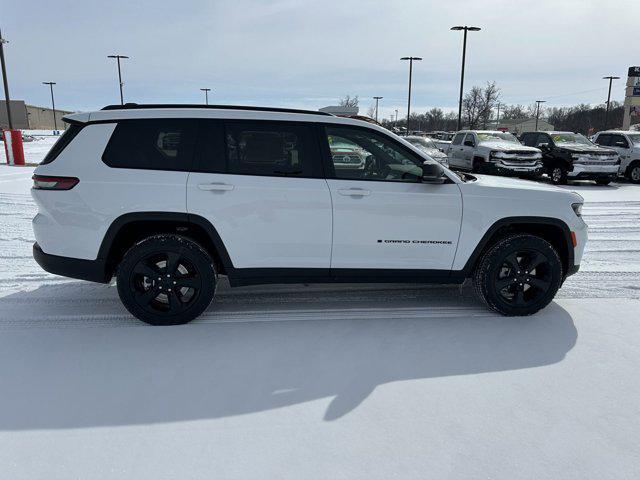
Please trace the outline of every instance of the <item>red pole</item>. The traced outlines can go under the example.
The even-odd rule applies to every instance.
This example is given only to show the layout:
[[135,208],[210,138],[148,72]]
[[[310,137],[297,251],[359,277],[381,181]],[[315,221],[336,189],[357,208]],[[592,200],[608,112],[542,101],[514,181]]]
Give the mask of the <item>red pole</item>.
[[21,166],[25,165],[25,160],[23,148],[23,144],[21,131],[13,129],[14,130],[4,130],[2,131],[4,142],[6,156],[8,165],[14,165]]

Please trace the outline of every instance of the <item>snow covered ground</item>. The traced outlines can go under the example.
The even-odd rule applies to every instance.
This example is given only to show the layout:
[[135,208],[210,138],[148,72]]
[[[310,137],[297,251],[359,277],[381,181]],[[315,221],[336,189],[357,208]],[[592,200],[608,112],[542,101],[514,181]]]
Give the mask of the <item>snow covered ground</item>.
[[219,478],[337,479],[442,478],[543,479],[632,479],[640,472],[640,321],[640,186],[625,184],[602,187],[586,184],[569,186],[585,197],[584,219],[590,226],[590,239],[580,272],[567,281],[553,304],[533,317],[518,319],[495,316],[476,301],[468,288],[397,285],[272,286],[231,289],[222,285],[215,303],[204,316],[188,326],[149,328],[132,319],[120,304],[114,287],[64,279],[42,272],[31,258],[33,204],[28,192],[32,167],[0,167],[0,478],[22,479]]

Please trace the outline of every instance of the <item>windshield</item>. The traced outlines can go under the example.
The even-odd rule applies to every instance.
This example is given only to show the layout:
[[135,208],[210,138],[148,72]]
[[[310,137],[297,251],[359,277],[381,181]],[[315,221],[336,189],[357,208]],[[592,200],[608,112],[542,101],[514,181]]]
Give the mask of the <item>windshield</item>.
[[406,137],[407,141],[422,150],[429,149],[435,149],[437,148],[433,141],[427,138],[421,137]]
[[631,142],[635,145],[640,145],[640,133],[636,134],[627,134],[627,135]]
[[557,133],[552,135],[552,139],[555,144],[574,143],[586,145],[593,145],[587,138],[580,134],[570,133]]
[[513,134],[505,132],[481,132],[477,134],[479,142],[488,142],[497,141],[515,143],[520,143],[517,139]]

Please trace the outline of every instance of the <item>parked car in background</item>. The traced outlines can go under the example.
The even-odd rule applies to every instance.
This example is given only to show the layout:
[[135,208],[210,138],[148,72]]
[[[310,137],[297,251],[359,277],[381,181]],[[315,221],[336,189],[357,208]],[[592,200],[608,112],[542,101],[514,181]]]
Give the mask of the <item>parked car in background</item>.
[[328,139],[330,150],[334,165],[334,168],[344,170],[361,170],[365,168],[367,153],[356,144],[346,139],[336,136],[330,136]]
[[451,144],[451,142],[455,134],[456,133],[440,131],[434,132],[427,132],[426,136],[430,137],[438,148],[442,150],[445,153],[447,153]]
[[568,180],[593,180],[600,185],[606,185],[617,178],[620,160],[615,150],[603,148],[593,143],[581,134],[570,132],[527,132],[522,134],[521,141],[528,146],[540,148],[543,153],[543,159],[545,170],[554,184],[566,184]]
[[449,164],[447,155],[439,148],[436,145],[432,139],[427,137],[417,136],[408,136],[403,138],[419,149],[444,166],[448,168]]
[[619,176],[624,176],[633,183],[640,183],[640,132],[629,131],[609,130],[611,131],[598,132],[594,137],[594,143],[599,145],[616,151],[620,158]]
[[456,134],[448,151],[449,163],[452,168],[475,172],[507,176],[514,176],[535,179],[539,178],[543,173],[542,154],[539,149],[522,145],[515,136],[508,132],[494,131],[480,131],[462,130]]

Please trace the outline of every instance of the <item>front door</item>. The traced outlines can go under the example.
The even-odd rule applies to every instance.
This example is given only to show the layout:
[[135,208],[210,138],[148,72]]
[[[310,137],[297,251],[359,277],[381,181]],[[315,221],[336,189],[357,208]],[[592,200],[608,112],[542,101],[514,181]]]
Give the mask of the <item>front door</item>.
[[[461,192],[456,183],[434,184],[421,183],[423,158],[390,136],[366,127],[326,126],[322,135],[327,138],[326,149],[330,157],[326,163],[327,175],[333,206],[333,243],[331,259],[332,272],[342,269],[372,269],[451,270],[460,229],[462,211]],[[360,160],[345,164],[342,153],[348,147]]]
[[284,122],[250,121],[201,121],[195,171],[189,174],[187,185],[187,208],[189,213],[204,217],[215,227],[227,250],[235,268],[289,268],[328,269],[330,263],[332,216],[330,192],[323,175],[315,127]]

